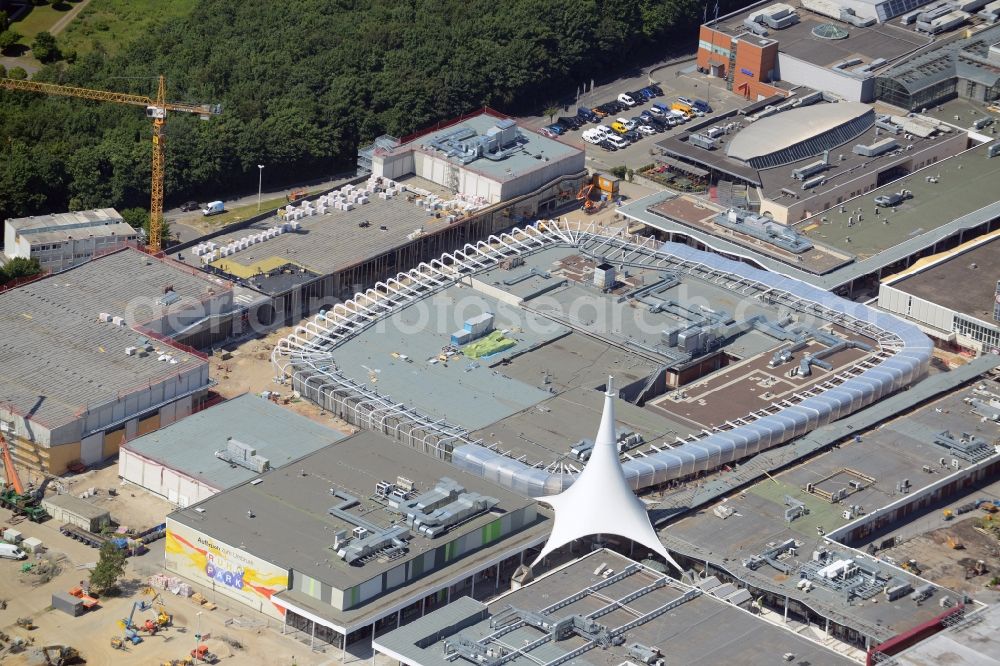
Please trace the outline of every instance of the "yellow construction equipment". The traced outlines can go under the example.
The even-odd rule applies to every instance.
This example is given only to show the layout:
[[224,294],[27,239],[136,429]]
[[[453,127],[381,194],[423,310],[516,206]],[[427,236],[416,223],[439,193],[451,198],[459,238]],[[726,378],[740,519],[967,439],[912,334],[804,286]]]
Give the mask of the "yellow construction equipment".
[[947,543],[948,547],[952,549],[959,550],[964,549],[964,544],[953,536],[948,534],[947,539]]
[[195,114],[205,121],[221,112],[221,104],[191,104],[166,102],[166,89],[165,76],[159,75],[157,96],[155,100],[146,96],[8,78],[0,78],[0,89],[34,92],[146,107],[146,116],[153,121],[152,148],[152,169],[149,237],[146,244],[152,252],[160,252],[162,243],[163,192],[165,163],[165,127],[168,111],[172,111]]
[[943,512],[943,516],[944,520],[951,520],[954,516],[953,511],[950,509],[944,509]]

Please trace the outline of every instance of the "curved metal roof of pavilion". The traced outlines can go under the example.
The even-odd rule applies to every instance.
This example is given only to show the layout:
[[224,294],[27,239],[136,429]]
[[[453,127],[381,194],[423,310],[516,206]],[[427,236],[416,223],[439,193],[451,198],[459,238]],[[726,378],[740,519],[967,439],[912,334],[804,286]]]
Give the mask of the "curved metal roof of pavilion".
[[727,147],[727,156],[758,169],[779,166],[820,154],[855,138],[874,124],[875,112],[866,105],[854,102],[840,102],[799,107],[771,115],[756,121],[735,135]]

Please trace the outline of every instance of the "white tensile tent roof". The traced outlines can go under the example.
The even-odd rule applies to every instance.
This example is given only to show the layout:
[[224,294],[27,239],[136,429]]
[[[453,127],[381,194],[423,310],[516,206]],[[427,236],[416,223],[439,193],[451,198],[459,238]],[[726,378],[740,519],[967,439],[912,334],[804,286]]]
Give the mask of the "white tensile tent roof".
[[681,570],[656,535],[643,502],[637,497],[627,481],[618,457],[615,421],[613,378],[609,378],[601,422],[592,453],[583,471],[568,489],[556,495],[541,497],[535,499],[555,509],[555,521],[550,537],[532,566],[554,550],[577,539],[596,534],[613,534],[627,538],[648,548],[658,554],[679,571]]

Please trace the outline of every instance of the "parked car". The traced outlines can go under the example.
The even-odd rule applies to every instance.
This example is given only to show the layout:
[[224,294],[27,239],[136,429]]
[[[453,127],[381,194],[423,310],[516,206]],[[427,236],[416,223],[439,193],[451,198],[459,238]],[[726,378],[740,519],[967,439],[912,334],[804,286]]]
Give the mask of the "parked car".
[[625,148],[630,144],[626,139],[618,135],[615,134],[607,136],[606,141],[609,142],[618,149]]
[[[638,123],[633,119],[622,117],[617,118],[617,123],[623,125],[625,130],[631,130],[635,128]],[[614,125],[611,126],[614,128]]]
[[604,149],[610,152],[614,152],[618,149],[616,145],[609,140],[610,139],[604,138],[599,145]]
[[225,210],[224,203],[221,201],[214,201],[207,204],[205,208],[202,211],[203,216],[210,216],[223,213]]
[[653,84],[651,84],[647,87],[656,93],[655,94],[658,96],[662,96],[664,94],[662,88],[657,85]]
[[710,105],[706,101],[699,99],[695,99],[694,102],[693,107],[705,113],[710,113],[713,111]]
[[603,141],[604,135],[603,133],[596,130],[596,128],[592,128],[582,132],[582,138],[587,142],[595,145],[599,145]]
[[662,103],[657,102],[652,104],[652,110],[657,110],[664,114],[668,114],[671,110],[670,106]]
[[649,125],[640,125],[635,129],[639,134],[647,136],[653,135],[657,133],[656,129]]
[[557,118],[557,124],[564,128],[567,131],[575,130],[579,128],[581,124],[577,118],[566,116],[561,117]]
[[619,134],[623,134],[628,131],[629,128],[624,125],[620,119],[611,124],[611,129],[615,131],[615,132]]
[[627,93],[618,94],[617,101],[625,105],[629,108],[636,106],[639,103]]
[[199,203],[195,201],[189,201],[180,206],[180,211],[187,212],[199,210],[201,207]]
[[622,136],[630,143],[634,143],[638,141],[643,137],[635,130],[629,130]]
[[577,117],[582,119],[588,122],[599,122],[600,118],[599,115],[592,110],[588,108],[584,107],[579,107],[577,111]]
[[654,116],[649,118],[647,123],[661,131],[664,131],[675,125],[677,123],[671,124],[669,120],[670,119]]
[[695,104],[693,100],[687,97],[680,96],[676,99],[679,102],[692,108]]
[[669,126],[666,121],[660,119],[654,116],[650,116],[652,117],[647,118],[645,124],[651,127],[658,132],[664,132]]
[[605,117],[610,114],[603,108],[603,105],[591,108],[591,112],[599,119],[594,122],[599,122],[600,119]]
[[647,94],[642,90],[637,90],[628,92],[628,95],[632,97],[639,104],[645,103],[647,101],[652,97]]
[[661,94],[654,89],[653,86],[647,86],[641,90],[647,95],[647,98],[651,99]]

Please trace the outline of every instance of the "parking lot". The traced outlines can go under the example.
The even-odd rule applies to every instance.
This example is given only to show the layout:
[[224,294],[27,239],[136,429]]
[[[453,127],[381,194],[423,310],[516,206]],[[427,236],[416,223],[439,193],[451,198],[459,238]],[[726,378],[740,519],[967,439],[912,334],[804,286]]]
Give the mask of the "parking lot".
[[[662,88],[664,94],[620,113],[613,114],[601,120],[601,124],[609,126],[618,116],[629,117],[638,116],[655,103],[670,105],[680,96],[706,100],[713,110],[703,118],[694,118],[699,122],[746,105],[747,100],[726,90],[724,81],[699,74],[694,68],[694,63],[689,61],[667,66],[637,77],[621,79],[582,94],[574,104],[562,107],[557,116],[574,116],[579,106],[591,108],[616,99],[620,93],[641,89],[653,83]],[[655,143],[669,136],[685,131],[692,122],[675,126],[655,135],[644,137],[625,148],[611,152],[583,140],[582,133],[588,129],[595,127],[596,123],[587,123],[578,129],[560,135],[557,139],[585,150],[589,167],[596,171],[607,171],[616,166],[624,166],[635,169],[651,163],[658,153]],[[535,116],[520,120],[531,128],[539,129],[551,123],[547,117]]]

